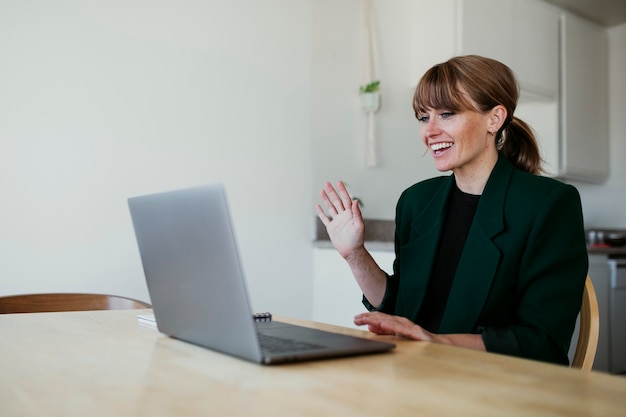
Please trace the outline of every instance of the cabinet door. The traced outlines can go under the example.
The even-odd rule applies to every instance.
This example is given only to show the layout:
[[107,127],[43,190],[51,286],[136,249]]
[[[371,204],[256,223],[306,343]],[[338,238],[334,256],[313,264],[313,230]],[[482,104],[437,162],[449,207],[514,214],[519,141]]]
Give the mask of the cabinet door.
[[608,96],[608,41],[605,29],[568,13],[561,17],[562,44],[561,117],[562,122],[561,141],[561,170],[565,177],[589,181],[605,179],[609,173]]
[[518,76],[522,93],[537,97],[543,100],[556,100],[559,86],[559,23],[560,13],[557,9],[539,1],[515,1],[513,5],[513,38],[512,48],[514,53],[512,67]]
[[559,20],[560,12],[555,8],[540,1],[534,0],[458,0],[457,5],[459,21],[459,36],[457,40],[458,54],[479,54],[496,59],[511,67],[518,77],[523,94],[533,99],[556,100],[558,92],[559,62]]
[[[321,322],[355,328],[363,328],[354,325],[353,319],[356,314],[367,311],[362,303],[362,293],[345,260],[339,255],[335,249],[325,249],[315,248],[314,254],[313,315],[313,320]],[[391,274],[395,255],[393,251],[370,251],[371,255],[381,268]]]
[[477,54],[498,60],[512,67],[513,63],[513,31],[512,27],[513,11],[513,0],[458,0],[457,7],[459,20],[458,24],[459,28],[457,43],[457,54]]
[[543,160],[543,174],[552,177],[557,177],[561,174],[559,162],[560,158],[559,110],[558,99],[548,101],[532,99],[522,95],[516,110],[515,115],[529,124],[533,129],[540,148],[540,152]]
[[313,295],[313,320],[321,322],[334,324],[349,327],[356,327],[353,323],[353,317],[357,314],[366,310],[361,301],[362,294],[345,260],[333,249],[314,249],[314,272]]

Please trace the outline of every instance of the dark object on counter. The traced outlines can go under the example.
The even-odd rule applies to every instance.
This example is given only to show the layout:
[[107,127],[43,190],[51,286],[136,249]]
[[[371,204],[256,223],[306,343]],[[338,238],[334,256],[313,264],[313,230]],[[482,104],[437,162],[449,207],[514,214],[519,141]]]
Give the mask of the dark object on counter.
[[612,247],[617,247],[626,245],[626,234],[622,233],[607,233],[604,238],[604,242],[611,246]]

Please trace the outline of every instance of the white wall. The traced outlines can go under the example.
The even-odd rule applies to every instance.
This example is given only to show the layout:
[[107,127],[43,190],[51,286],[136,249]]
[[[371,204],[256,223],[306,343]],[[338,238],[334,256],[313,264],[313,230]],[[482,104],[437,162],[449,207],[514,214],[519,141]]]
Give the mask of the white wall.
[[3,148],[0,154],[0,294],[43,291],[100,291],[148,299],[126,203],[128,196],[218,181],[226,182],[254,307],[305,317],[310,316],[312,214],[310,144],[311,1],[271,0],[117,0],[93,2],[66,0],[0,1],[0,139]]

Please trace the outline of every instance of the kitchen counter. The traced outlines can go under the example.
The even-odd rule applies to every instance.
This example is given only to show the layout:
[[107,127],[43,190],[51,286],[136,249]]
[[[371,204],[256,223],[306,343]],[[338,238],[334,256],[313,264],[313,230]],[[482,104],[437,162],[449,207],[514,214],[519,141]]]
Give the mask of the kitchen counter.
[[595,245],[591,245],[587,247],[589,255],[595,254],[593,255],[605,255],[612,259],[615,258],[626,258],[626,246],[616,247],[601,246]]
[[[368,250],[373,251],[394,251],[394,246],[395,222],[392,220],[368,219],[364,219],[365,227],[365,245]],[[322,222],[316,217],[316,237],[313,243],[314,247],[319,248],[333,248],[332,244],[329,239],[326,229]]]
[[[610,246],[604,243],[594,244],[588,245],[587,249],[589,254],[600,255],[605,255],[611,258],[626,258],[626,245],[618,246]],[[606,236],[611,233],[621,233],[626,234],[626,229],[612,229],[596,228],[586,229],[586,234],[588,237],[590,233],[597,232],[595,233],[602,232]]]
[[[365,245],[368,250],[377,251],[394,251],[394,242],[395,224],[393,220],[370,219],[364,219],[365,225]],[[604,255],[611,259],[616,258],[626,258],[626,245],[617,247],[612,247],[605,244],[599,245],[590,245],[587,247],[589,255]],[[314,243],[314,247],[321,248],[333,248],[326,231],[325,227],[320,220],[316,218],[316,237]],[[590,230],[603,231],[605,235],[611,232],[619,232],[626,233],[626,230],[620,229],[589,229]]]

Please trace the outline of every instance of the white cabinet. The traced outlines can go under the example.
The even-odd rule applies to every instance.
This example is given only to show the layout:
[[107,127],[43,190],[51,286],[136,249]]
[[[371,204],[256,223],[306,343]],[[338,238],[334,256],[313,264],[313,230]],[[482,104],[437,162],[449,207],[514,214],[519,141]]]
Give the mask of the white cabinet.
[[[558,100],[541,100],[536,97],[549,97],[548,79],[541,81],[538,76],[522,75],[523,65],[517,66],[522,88],[522,97],[516,113],[518,117],[528,122],[536,131],[544,160],[547,175],[565,179],[593,182],[603,181],[609,174],[608,89],[608,42],[605,29],[571,14],[563,12],[559,14],[560,35],[555,37],[552,33],[550,39],[560,39],[559,48],[559,78]],[[529,47],[540,43],[539,31],[533,32],[529,26],[528,31]],[[532,62],[538,68],[545,62],[553,64],[552,60],[546,61],[540,59]],[[523,79],[535,81],[524,84]],[[532,93],[525,96],[524,91]]]
[[545,162],[544,168],[547,175],[555,176],[559,174],[560,143],[559,122],[559,28],[560,10],[543,2],[534,0],[479,0],[478,4],[471,0],[457,0],[462,20],[459,25],[462,29],[458,44],[458,54],[470,53],[488,56],[505,63],[516,73],[520,86],[520,100],[515,115],[529,124],[534,130]]
[[474,54],[486,56],[500,61],[510,66],[513,64],[513,0],[457,0],[458,34],[456,45],[456,55]]
[[560,170],[562,176],[573,179],[599,181],[606,179],[609,173],[608,88],[608,41],[605,29],[571,14],[564,13],[561,22],[561,31],[562,47],[561,52],[562,68],[560,109],[561,113],[561,131]]
[[557,98],[559,89],[559,22],[560,14],[559,10],[540,1],[516,0],[513,6],[513,60],[511,66],[518,76],[523,97],[530,99],[534,98],[551,101]]
[[535,0],[457,0],[459,35],[457,41],[457,54],[476,54],[491,57],[508,65],[517,75],[523,95],[534,100],[556,100],[558,92],[559,66],[559,10],[543,2]]
[[[313,320],[321,322],[356,328],[352,320],[356,314],[367,311],[362,303],[362,293],[355,280],[345,260],[338,254],[334,248],[314,248],[314,277],[313,300]],[[392,273],[392,265],[395,255],[393,251],[369,251],[382,269],[389,273]]]
[[559,120],[559,28],[560,10],[541,1],[531,0],[457,0],[460,32],[457,44],[457,54],[475,54],[487,56],[499,60],[507,65],[516,73],[520,86],[520,100],[515,115],[529,124],[534,129],[544,161],[544,170],[547,175],[556,176],[560,173],[560,143]]

